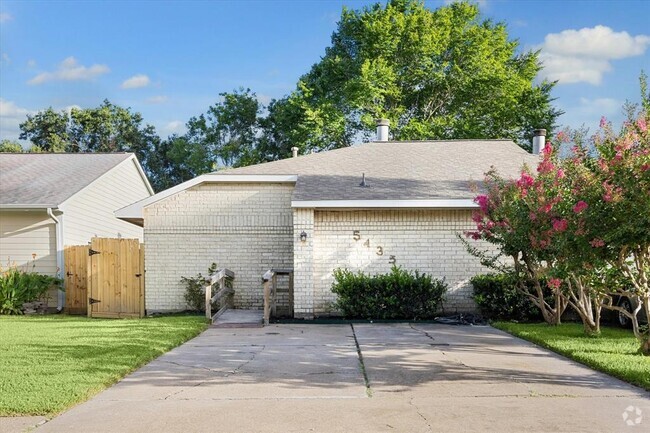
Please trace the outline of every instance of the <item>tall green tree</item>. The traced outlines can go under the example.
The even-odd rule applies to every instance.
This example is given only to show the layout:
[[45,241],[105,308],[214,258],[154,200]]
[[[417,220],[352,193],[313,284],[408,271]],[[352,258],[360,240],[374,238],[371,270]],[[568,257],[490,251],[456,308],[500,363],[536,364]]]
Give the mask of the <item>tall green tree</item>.
[[482,19],[477,6],[462,1],[430,11],[420,0],[391,0],[384,6],[378,3],[360,10],[344,9],[341,18],[322,59],[301,78],[295,91],[286,101],[302,108],[301,119],[309,133],[308,141],[316,148],[344,147],[360,136],[371,137],[377,117],[391,120],[393,139],[510,138],[527,147],[531,132],[536,127],[552,130],[561,112],[553,107],[550,93],[555,83],[543,82],[535,85],[534,80],[541,67],[537,51],[518,52],[518,42],[509,38],[505,24]]
[[161,142],[153,126],[144,123],[141,114],[113,104],[106,99],[99,107],[85,109],[73,108],[68,111],[57,112],[50,108],[32,115],[28,115],[26,121],[20,124],[21,133],[19,138],[31,140],[36,149],[46,152],[134,152],[143,166],[153,184],[159,187],[167,184],[158,182],[158,173],[152,169],[158,163],[153,160],[161,157],[154,152]]
[[253,164],[260,160],[257,150],[257,141],[259,133],[259,118],[261,110],[261,105],[257,99],[256,94],[249,89],[241,88],[231,93],[220,93],[221,101],[209,107],[207,113],[191,118],[187,124],[188,131],[185,136],[190,148],[193,157],[204,155],[203,170],[215,169],[218,165],[231,166],[241,166]]
[[63,152],[68,151],[71,143],[70,131],[69,127],[70,119],[70,113],[65,111],[56,112],[50,107],[45,110],[39,112],[33,115],[27,115],[26,121],[20,124],[21,133],[19,139],[30,140],[36,146],[46,152]]

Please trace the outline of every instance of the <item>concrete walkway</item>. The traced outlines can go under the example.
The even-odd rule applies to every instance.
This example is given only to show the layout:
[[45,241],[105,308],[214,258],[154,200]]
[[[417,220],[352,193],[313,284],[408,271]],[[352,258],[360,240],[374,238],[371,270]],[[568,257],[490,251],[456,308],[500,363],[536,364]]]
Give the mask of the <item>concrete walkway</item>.
[[[58,432],[308,432],[501,432],[626,432],[650,430],[650,399],[648,393],[488,327],[456,327],[430,324],[364,325],[283,325],[243,329],[211,328],[198,337],[157,359],[91,400],[37,428],[37,433]],[[627,419],[640,424],[628,427],[622,416],[630,406]]]

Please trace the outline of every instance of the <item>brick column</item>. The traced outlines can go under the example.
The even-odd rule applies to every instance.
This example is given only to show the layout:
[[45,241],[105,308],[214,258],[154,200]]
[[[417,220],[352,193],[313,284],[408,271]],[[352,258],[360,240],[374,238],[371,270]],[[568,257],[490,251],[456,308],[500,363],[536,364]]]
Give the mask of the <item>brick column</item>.
[[[313,268],[314,220],[314,209],[294,209],[293,214],[294,238],[294,314],[295,318],[313,319],[314,315],[314,297]],[[306,241],[301,241],[300,236],[303,231],[308,235]]]

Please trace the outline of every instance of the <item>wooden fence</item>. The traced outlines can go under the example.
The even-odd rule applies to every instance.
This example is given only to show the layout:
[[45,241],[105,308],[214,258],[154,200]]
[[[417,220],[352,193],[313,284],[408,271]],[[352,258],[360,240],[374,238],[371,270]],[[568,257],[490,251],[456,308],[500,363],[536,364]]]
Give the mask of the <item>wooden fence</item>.
[[65,248],[65,264],[66,310],[73,314],[86,314],[90,317],[144,317],[144,246],[136,239],[93,238],[88,246],[69,246]]

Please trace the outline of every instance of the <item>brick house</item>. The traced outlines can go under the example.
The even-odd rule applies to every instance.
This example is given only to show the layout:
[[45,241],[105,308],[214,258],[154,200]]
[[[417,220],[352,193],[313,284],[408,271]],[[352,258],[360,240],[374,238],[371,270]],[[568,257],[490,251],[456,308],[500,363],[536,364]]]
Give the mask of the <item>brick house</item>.
[[[533,167],[538,159],[508,140],[468,140],[400,142],[388,141],[386,127],[380,124],[377,141],[298,157],[295,148],[293,158],[203,175],[117,211],[116,216],[144,227],[146,254],[146,307],[148,312],[181,310],[186,307],[179,278],[205,272],[212,261],[235,272],[235,305],[239,308],[261,308],[263,304],[262,274],[270,268],[294,268],[294,317],[309,318],[332,314],[335,297],[331,291],[332,271],[340,267],[372,273],[387,273],[393,264],[445,278],[451,288],[443,305],[446,311],[470,311],[474,309],[469,278],[484,271],[477,259],[467,253],[456,235],[474,227],[471,216],[476,188],[492,165],[503,175],[518,176],[523,163]],[[544,136],[535,137],[543,144]]]

